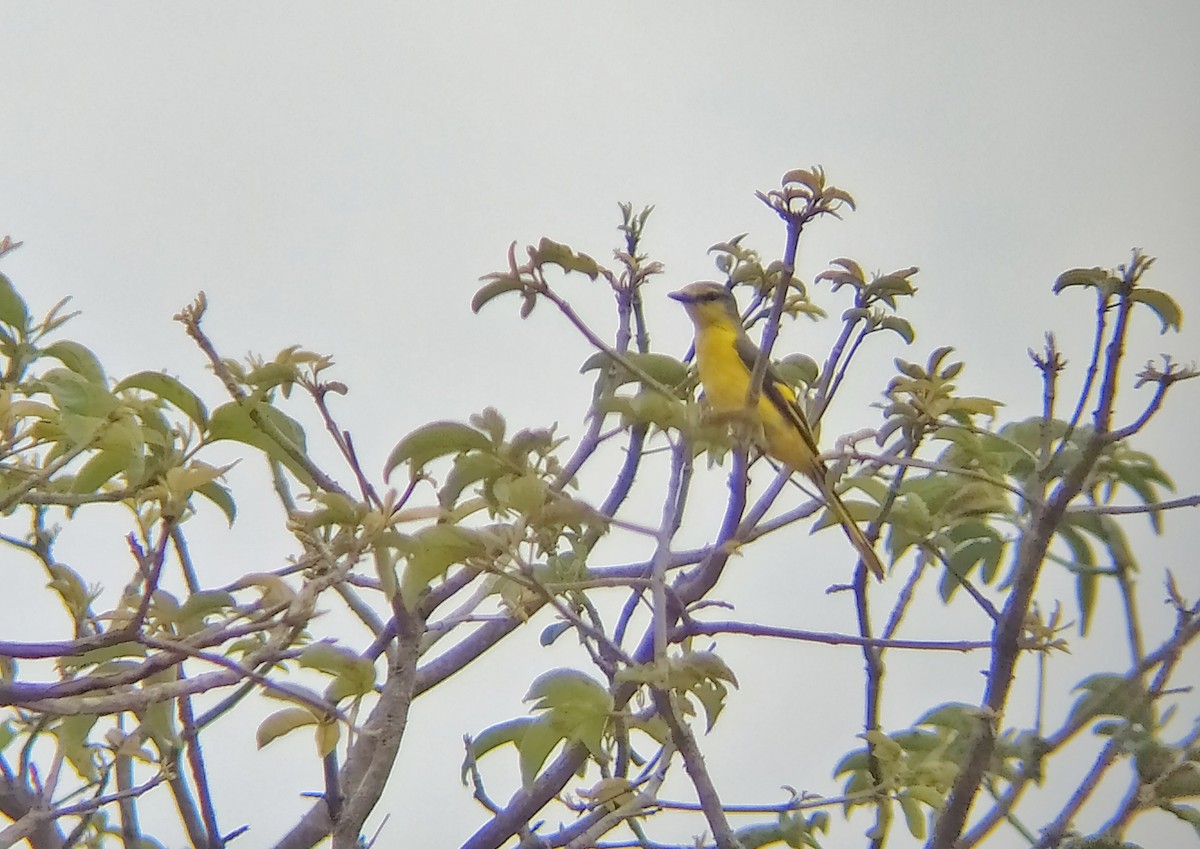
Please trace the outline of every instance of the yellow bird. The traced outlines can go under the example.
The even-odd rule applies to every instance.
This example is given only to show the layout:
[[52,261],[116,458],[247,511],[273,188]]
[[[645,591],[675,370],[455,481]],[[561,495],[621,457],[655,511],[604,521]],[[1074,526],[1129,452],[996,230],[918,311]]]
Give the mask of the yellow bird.
[[[668,295],[683,304],[695,327],[695,353],[699,374],[709,406],[718,414],[735,414],[745,411],[752,370],[760,351],[745,332],[734,295],[722,285],[711,282],[696,282]],[[827,469],[821,461],[813,432],[792,390],[768,362],[759,399],[751,420],[761,427],[761,448],[768,454],[806,477],[814,483],[865,565],[881,581],[884,576],[884,569],[870,542],[827,480]]]

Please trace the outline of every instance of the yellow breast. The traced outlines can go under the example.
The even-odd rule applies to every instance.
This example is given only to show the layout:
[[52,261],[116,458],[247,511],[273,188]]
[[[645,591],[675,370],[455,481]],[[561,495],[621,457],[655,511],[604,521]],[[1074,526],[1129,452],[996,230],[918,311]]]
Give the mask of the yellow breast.
[[722,413],[739,411],[744,408],[749,385],[750,373],[738,355],[735,346],[737,337],[735,333],[720,327],[708,327],[697,339],[696,350],[697,366],[708,404],[715,412]]

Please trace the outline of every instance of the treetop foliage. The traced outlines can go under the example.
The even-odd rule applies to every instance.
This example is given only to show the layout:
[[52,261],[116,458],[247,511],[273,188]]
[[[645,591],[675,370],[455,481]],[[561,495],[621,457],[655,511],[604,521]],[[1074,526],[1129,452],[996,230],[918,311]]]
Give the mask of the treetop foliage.
[[[212,732],[256,693],[281,703],[256,729],[261,758],[284,736],[313,733],[315,797],[307,814],[276,837],[275,847],[363,846],[418,697],[471,668],[515,632],[537,627],[542,645],[571,643],[577,664],[544,670],[529,682],[526,715],[509,716],[500,704],[490,727],[421,729],[467,739],[460,776],[481,809],[476,831],[454,836],[463,846],[822,846],[853,813],[874,848],[903,833],[936,849],[1022,839],[1035,847],[1119,845],[1137,817],[1173,815],[1200,832],[1200,811],[1183,800],[1200,794],[1200,724],[1173,738],[1175,672],[1200,633],[1200,608],[1177,590],[1168,564],[1142,562],[1126,526],[1143,515],[1158,534],[1169,510],[1200,504],[1200,495],[1171,499],[1172,479],[1137,439],[1176,383],[1196,374],[1165,357],[1134,376],[1151,394],[1135,418],[1119,420],[1115,400],[1126,387],[1130,323],[1152,317],[1163,333],[1180,330],[1183,315],[1171,295],[1143,283],[1154,261],[1137,250],[1123,266],[1064,271],[1052,292],[1078,301],[1095,334],[1077,394],[1064,389],[1065,358],[1052,334],[1030,356],[1043,384],[1041,414],[1009,422],[999,401],[958,391],[964,365],[947,345],[899,357],[919,336],[904,309],[917,294],[915,266],[877,274],[844,257],[805,282],[794,265],[805,227],[854,209],[854,199],[817,168],[793,170],[759,199],[778,214],[787,238],[783,256],[767,260],[742,233],[710,248],[723,283],[743,299],[742,319],[817,424],[854,368],[881,372],[882,424],[824,440],[832,481],[891,569],[882,596],[849,548],[844,580],[828,598],[853,608],[856,633],[816,633],[795,622],[726,620],[718,582],[735,553],[754,558],[756,540],[792,525],[836,525],[821,503],[759,453],[754,431],[710,414],[687,353],[654,350],[643,305],[666,270],[645,251],[649,211],[621,205],[620,243],[609,266],[551,238],[508,253],[506,267],[484,276],[471,308],[553,309],[595,348],[580,370],[594,389],[581,434],[571,440],[552,425],[511,431],[501,410],[483,409],[466,422],[435,420],[399,437],[379,472],[363,464],[332,403],[346,391],[328,357],[293,345],[272,358],[227,359],[204,330],[204,294],[176,315],[218,382],[194,388],[156,367],[114,380],[88,346],[59,336],[71,316],[64,300],[36,319],[13,282],[0,275],[0,541],[20,568],[40,568],[61,612],[61,639],[35,643],[10,624],[0,636],[0,810],[9,820],[0,845],[164,846],[142,829],[139,809],[170,808],[193,847],[230,846],[248,825],[224,821],[202,746],[226,745]],[[817,642],[862,655],[862,692],[831,694],[861,707],[862,733],[838,764],[803,764],[800,747],[768,765],[783,785],[841,786],[745,806],[729,803],[735,778],[709,772],[702,745],[732,698],[752,698],[711,639],[786,641],[798,654]],[[188,548],[189,519],[212,509],[234,524],[239,500],[264,494],[233,491],[212,447],[231,442],[266,462],[294,552],[272,568],[218,586]],[[906,726],[883,713],[886,660],[899,652],[979,652],[987,674]],[[99,579],[113,564],[61,562],[55,547],[79,513],[101,503],[125,508],[129,574],[115,606],[102,607]],[[1073,685],[1047,674],[1059,655],[1094,632],[1100,593],[1120,596],[1128,654]],[[723,516],[701,549],[681,549],[675,541],[704,478],[696,462],[720,464],[728,475]],[[1062,722],[1010,709],[1014,682],[1029,677],[1078,695]],[[916,610],[962,604],[992,635],[988,641],[930,639]],[[1023,819],[1022,796],[1052,771],[1071,775],[1077,789],[1045,823]],[[1166,640],[1150,646],[1140,624],[1139,574],[1164,590],[1175,624]],[[780,329],[797,318],[839,323],[829,351],[779,354]],[[610,290],[617,329],[603,339],[568,297],[576,281]],[[1128,794],[1104,822],[1084,823],[1079,812],[1102,778],[1126,768]],[[606,563],[596,548],[604,538],[637,540],[652,553],[641,563]],[[1045,570],[1067,570],[1077,591],[1068,603],[1038,589]],[[1061,755],[1085,731],[1096,737],[1097,760],[1084,770]],[[313,418],[342,459],[336,469],[313,460]],[[516,751],[515,793],[495,799],[506,750]],[[627,509],[635,490],[662,505],[658,517]],[[358,629],[329,629],[319,614],[334,607]],[[583,468],[603,471],[607,489],[583,488]]]

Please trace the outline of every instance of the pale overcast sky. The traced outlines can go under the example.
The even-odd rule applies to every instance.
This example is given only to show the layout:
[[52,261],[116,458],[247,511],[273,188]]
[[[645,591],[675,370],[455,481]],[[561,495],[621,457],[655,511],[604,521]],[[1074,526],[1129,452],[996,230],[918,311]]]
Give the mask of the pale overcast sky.
[[[578,435],[591,386],[577,371],[589,348],[546,308],[522,324],[513,303],[499,300],[474,317],[468,307],[479,276],[504,265],[507,246],[549,236],[605,260],[617,242],[617,202],[656,205],[644,245],[668,271],[647,294],[657,349],[682,355],[692,331],[677,306],[660,295],[694,279],[717,277],[707,247],[742,232],[769,257],[783,248],[780,224],[754,197],[788,169],[819,164],[860,202],[844,222],[820,221],[803,245],[801,275],[810,280],[832,257],[853,256],[870,270],[919,266],[915,346],[875,349],[826,425],[825,438],[880,422],[872,408],[897,356],[923,361],[933,346],[952,344],[967,363],[963,391],[1003,399],[1008,417],[1033,414],[1041,391],[1025,351],[1057,329],[1076,370],[1086,363],[1092,301],[1080,292],[1051,296],[1053,279],[1067,267],[1120,264],[1135,245],[1160,258],[1146,283],[1172,292],[1185,308],[1184,333],[1160,338],[1147,316],[1130,357],[1136,363],[1166,352],[1196,360],[1200,114],[1200,6],[1190,2],[940,3],[522,3],[0,3],[0,47],[5,77],[0,135],[0,231],[26,243],[3,267],[38,312],[67,294],[83,313],[67,330],[95,349],[114,375],[161,367],[221,394],[171,315],[203,289],[210,299],[209,330],[228,356],[298,345],[333,354],[351,393],[338,407],[373,469],[402,434],[430,419],[459,418],[494,404],[517,426],[559,421],[561,434]],[[585,661],[570,652],[535,654],[536,666],[491,677],[482,671],[417,703],[399,770],[378,813],[392,813],[383,844],[457,846],[480,818],[457,778],[462,735],[524,711],[519,699],[537,668]],[[711,763],[746,776],[730,801],[779,800],[778,786],[808,777],[815,792],[837,792],[825,768],[764,767],[783,741],[825,722],[837,725],[827,750],[798,753],[795,759],[831,765],[853,745],[857,713],[825,698],[836,684],[779,682],[779,664],[795,664],[795,648],[720,641],[744,683],[712,739]],[[308,804],[295,795],[320,783],[306,740],[254,753],[251,732],[230,727],[220,789],[226,825],[252,824],[247,846],[265,845]],[[852,630],[846,608],[806,610],[800,601],[824,583],[756,594],[770,566],[749,551],[726,580],[740,618]],[[978,700],[977,657],[898,662],[890,681],[911,674],[913,701],[890,705],[893,727],[903,727],[934,699]],[[1191,447],[1200,396],[1185,384],[1140,446],[1163,459],[1184,494],[1200,490],[1200,462]],[[253,523],[279,521],[271,506],[248,505],[237,536],[225,537],[216,519],[196,523],[212,535],[195,545],[238,570],[274,568],[292,547]],[[1191,515],[1169,518],[1167,539],[1139,537],[1154,619],[1162,564],[1173,563],[1185,593],[1200,594]],[[832,324],[788,328],[783,349],[820,353],[836,331]],[[813,649],[813,669],[841,669],[855,681],[862,662],[851,650]],[[1193,838],[1163,817],[1129,836],[1149,847]],[[604,297],[576,283],[572,295],[605,327]],[[934,607],[925,637],[962,633],[951,613]],[[789,706],[795,729],[755,725],[767,705]],[[1103,645],[1075,653],[1085,664],[1118,650]],[[279,781],[287,745],[297,784]],[[861,830],[849,825],[831,845],[852,845]],[[1069,580],[1046,588],[1073,600]],[[835,316],[846,302],[820,294]],[[703,522],[687,538],[705,542]],[[813,544],[840,545],[829,533]]]

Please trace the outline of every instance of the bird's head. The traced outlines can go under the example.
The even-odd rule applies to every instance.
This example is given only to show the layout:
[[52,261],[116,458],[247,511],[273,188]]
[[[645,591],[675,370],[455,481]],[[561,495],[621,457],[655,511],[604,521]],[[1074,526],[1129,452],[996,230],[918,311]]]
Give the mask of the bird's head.
[[732,293],[720,284],[708,281],[703,281],[690,284],[677,291],[669,293],[669,297],[682,303],[689,316],[697,327],[728,322],[731,317],[736,327],[741,327],[741,321],[736,301]]

